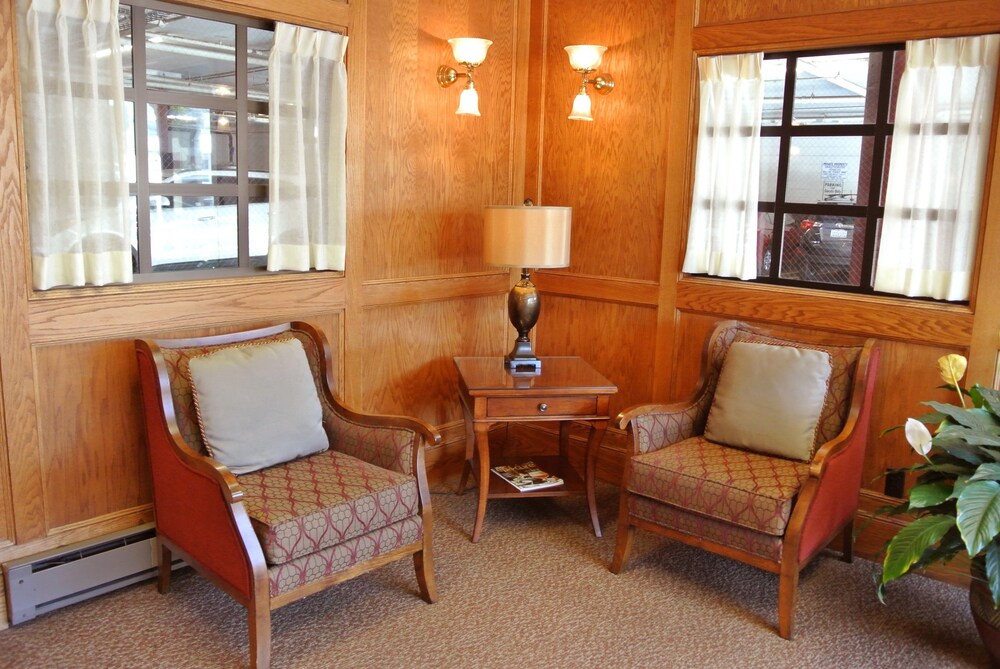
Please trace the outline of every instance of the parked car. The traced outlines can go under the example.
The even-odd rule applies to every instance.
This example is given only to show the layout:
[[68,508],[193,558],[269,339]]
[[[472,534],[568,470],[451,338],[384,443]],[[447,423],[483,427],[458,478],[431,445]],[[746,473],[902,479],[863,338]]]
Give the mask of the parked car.
[[850,269],[853,256],[853,240],[855,221],[853,217],[835,216],[816,216],[801,220],[800,227],[802,231],[801,243],[804,251],[804,279],[843,283],[849,279]]

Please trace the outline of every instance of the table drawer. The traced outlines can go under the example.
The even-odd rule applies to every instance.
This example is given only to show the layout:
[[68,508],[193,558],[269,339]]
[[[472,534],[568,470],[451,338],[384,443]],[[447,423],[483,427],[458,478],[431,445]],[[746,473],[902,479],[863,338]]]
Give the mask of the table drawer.
[[491,417],[503,418],[518,417],[573,416],[588,416],[595,415],[597,410],[597,398],[593,396],[584,396],[580,397],[547,397],[525,398],[488,398],[487,415]]

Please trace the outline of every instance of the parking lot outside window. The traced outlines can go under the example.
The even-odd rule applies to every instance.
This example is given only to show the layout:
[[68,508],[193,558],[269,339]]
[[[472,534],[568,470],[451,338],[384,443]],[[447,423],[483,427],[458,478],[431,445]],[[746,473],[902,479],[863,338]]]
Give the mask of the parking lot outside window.
[[170,278],[213,276],[241,273],[266,266],[269,174],[268,58],[273,38],[273,23],[146,0],[120,5],[119,18],[125,73],[126,123],[129,146],[130,201],[135,219],[133,238],[133,266],[138,277],[167,273]]
[[863,49],[764,55],[765,98],[762,118],[760,185],[757,244],[758,281],[871,293],[892,132],[893,107],[903,64],[903,45],[896,44]]

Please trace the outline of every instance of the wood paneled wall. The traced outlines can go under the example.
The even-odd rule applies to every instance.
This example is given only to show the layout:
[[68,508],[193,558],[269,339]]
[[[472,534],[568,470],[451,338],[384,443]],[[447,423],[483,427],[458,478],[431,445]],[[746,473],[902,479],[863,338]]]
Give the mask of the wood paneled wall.
[[[651,360],[654,356],[658,326],[658,286],[667,184],[664,178],[667,147],[666,125],[670,94],[664,56],[672,51],[670,3],[618,2],[613,7],[562,0],[537,3],[532,44],[539,44],[532,57],[544,63],[544,69],[532,79],[529,99],[537,99],[538,118],[529,118],[529,126],[537,129],[528,154],[538,156],[525,187],[527,194],[543,204],[573,207],[571,266],[566,270],[536,273],[535,281],[543,294],[540,321],[533,341],[543,355],[580,354],[621,389],[612,401],[612,413],[649,397],[652,390]],[[593,95],[593,123],[567,119],[581,76],[571,69],[564,47],[573,44],[600,44],[608,47],[600,71],[611,73],[616,85],[611,95]],[[614,462],[620,459],[620,445],[614,435],[604,440],[612,451],[610,468],[601,466],[606,478],[616,478]]]
[[[920,38],[1000,31],[1000,4],[985,0],[821,0],[811,1],[681,0],[655,4],[624,0],[590,10],[567,1],[548,0],[542,39],[545,70],[539,81],[541,125],[537,180],[530,172],[526,190],[537,189],[545,203],[574,206],[573,255],[569,270],[539,276],[546,306],[536,338],[544,352],[575,352],[592,359],[621,389],[615,408],[638,401],[680,399],[691,393],[697,380],[703,343],[718,320],[729,318],[872,336],[881,342],[882,361],[865,470],[863,506],[870,511],[884,502],[882,473],[914,462],[914,455],[898,432],[882,437],[881,431],[923,411],[920,401],[946,398],[937,391],[936,357],[952,351],[970,356],[969,381],[988,381],[996,376],[1000,306],[1000,284],[992,279],[1000,269],[1000,162],[994,141],[979,259],[980,276],[970,306],[955,306],[685,277],[680,271],[691,192],[697,56],[723,53],[873,44]],[[565,116],[578,83],[569,70],[561,47],[579,42],[608,45],[604,66],[618,84],[610,97],[594,96],[594,123],[566,121]],[[877,523],[860,546],[862,553],[876,554],[887,531]],[[604,445],[604,462],[613,462],[623,436],[610,430]],[[616,478],[614,467],[604,474]]]
[[[683,278],[680,269],[691,181],[694,58],[700,54],[884,41],[1000,30],[1000,5],[990,0],[923,1],[919,0],[671,0],[663,3],[617,0],[602,5],[554,0],[188,0],[189,4],[345,31],[349,34],[348,267],[345,272],[55,291],[31,292],[16,87],[13,0],[0,0],[0,422],[0,562],[149,520],[150,509],[131,349],[132,337],[208,334],[300,318],[317,322],[335,345],[339,389],[349,402],[363,409],[414,414],[442,427],[446,444],[428,455],[433,480],[459,464],[463,441],[451,356],[503,353],[512,341],[502,303],[512,278],[481,265],[479,213],[484,204],[520,202],[525,195],[540,203],[574,207],[572,263],[569,269],[536,274],[544,305],[535,341],[541,354],[582,354],[620,387],[613,411],[642,400],[678,398],[691,390],[704,338],[718,319],[731,317],[876,336],[883,342],[883,364],[866,477],[912,460],[899,437],[877,438],[877,432],[915,412],[935,384],[933,361],[945,351],[968,353],[972,380],[995,379],[1000,329],[1000,283],[981,279],[970,307],[951,307]],[[469,119],[454,115],[459,91],[436,86],[436,67],[451,60],[446,38],[472,35],[494,40],[486,63],[475,72],[483,116]],[[566,119],[579,83],[562,47],[576,42],[608,45],[604,67],[617,81],[611,96],[595,96],[593,123]],[[994,153],[979,265],[983,277],[1000,275],[1000,166]],[[620,471],[622,434],[610,430],[600,460],[601,477],[614,481]],[[869,507],[880,499],[876,481],[865,498]]]
[[[136,337],[198,336],[299,319],[317,323],[334,346],[338,387],[349,403],[364,410],[417,415],[441,427],[446,443],[427,459],[439,476],[457,467],[465,445],[451,356],[499,354],[508,346],[505,296],[510,274],[481,264],[480,211],[484,205],[521,201],[524,171],[528,2],[516,0],[290,0],[281,4],[259,0],[181,0],[188,4],[344,32],[349,35],[348,222],[348,265],[346,273],[320,273],[33,292],[30,287],[16,77],[13,0],[0,0],[0,310],[0,562],[151,520],[150,494],[132,341]],[[486,63],[475,72],[483,116],[475,118],[455,116],[461,85],[443,91],[434,79],[438,65],[453,63],[447,38],[478,35],[493,40]]]

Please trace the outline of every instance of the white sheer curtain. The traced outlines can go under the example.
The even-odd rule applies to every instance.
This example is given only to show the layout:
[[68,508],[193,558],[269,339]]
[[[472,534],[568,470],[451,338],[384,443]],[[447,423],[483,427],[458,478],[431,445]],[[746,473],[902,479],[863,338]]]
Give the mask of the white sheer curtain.
[[756,258],[757,210],[759,187],[760,133],[763,98],[762,53],[755,53],[698,58],[700,107],[693,200],[683,271],[752,280],[757,277]]
[[976,37],[944,38],[907,42],[906,66],[900,81],[884,214],[874,286],[879,291],[947,300],[968,300],[977,241],[1000,41],[998,34]]
[[348,38],[338,34],[278,23],[270,58],[270,238],[268,257],[268,270],[343,270],[345,265],[346,233],[346,166],[347,82],[344,55]]
[[128,214],[128,183],[125,168],[124,92],[118,17],[118,0],[18,0],[19,40],[25,152],[27,168],[27,192],[34,288],[42,290],[61,285],[100,285],[132,281],[131,230],[135,224]]

